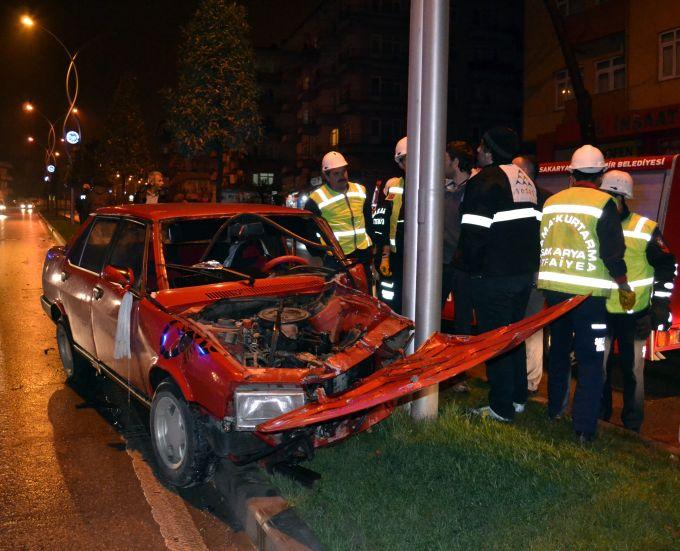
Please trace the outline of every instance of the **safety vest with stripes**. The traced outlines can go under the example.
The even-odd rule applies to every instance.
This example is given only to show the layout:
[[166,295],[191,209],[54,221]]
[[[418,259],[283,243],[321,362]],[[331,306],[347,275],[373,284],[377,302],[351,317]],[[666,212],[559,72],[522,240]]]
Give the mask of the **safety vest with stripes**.
[[371,240],[367,233],[363,211],[366,194],[365,188],[360,184],[349,182],[346,193],[335,192],[327,183],[323,185],[310,194],[310,198],[315,201],[323,218],[326,220],[345,254],[349,254],[358,249],[365,249],[371,246]]
[[386,199],[392,201],[392,209],[390,219],[389,234],[390,246],[391,252],[397,252],[397,228],[399,223],[403,223],[403,219],[400,219],[401,212],[405,190],[405,180],[403,177],[395,178],[388,180],[385,191]]
[[636,300],[632,310],[624,311],[619,303],[618,289],[615,289],[606,304],[608,311],[612,313],[632,313],[641,311],[649,307],[654,280],[654,269],[647,260],[646,252],[648,244],[657,225],[654,221],[635,213],[631,213],[622,223],[626,248],[624,258],[627,268],[628,283],[635,292]]
[[599,190],[581,187],[573,187],[555,194],[546,201],[543,210],[540,231],[541,256],[538,280],[538,288],[573,294],[585,294],[590,293],[594,296],[609,297],[612,289],[616,286],[600,256],[600,247],[596,229],[598,221],[602,215],[603,209],[611,196]]

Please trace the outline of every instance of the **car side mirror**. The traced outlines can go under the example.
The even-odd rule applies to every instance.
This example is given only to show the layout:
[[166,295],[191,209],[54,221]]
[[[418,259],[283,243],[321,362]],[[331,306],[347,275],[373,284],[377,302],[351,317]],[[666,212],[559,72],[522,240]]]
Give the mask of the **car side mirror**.
[[119,267],[111,265],[105,266],[103,276],[105,280],[111,283],[119,285],[122,287],[131,287],[134,283],[134,271],[130,268]]

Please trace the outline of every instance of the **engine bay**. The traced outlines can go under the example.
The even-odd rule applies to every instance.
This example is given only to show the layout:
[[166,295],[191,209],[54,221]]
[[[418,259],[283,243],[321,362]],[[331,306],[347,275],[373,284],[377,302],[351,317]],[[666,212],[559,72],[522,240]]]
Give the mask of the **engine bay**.
[[366,332],[366,327],[355,323],[340,323],[337,315],[333,326],[326,323],[329,315],[320,315],[324,310],[328,310],[332,295],[327,292],[318,295],[278,297],[267,298],[221,299],[190,315],[194,321],[212,333],[239,362],[246,367],[268,367],[309,368],[322,367],[324,359],[354,344]]

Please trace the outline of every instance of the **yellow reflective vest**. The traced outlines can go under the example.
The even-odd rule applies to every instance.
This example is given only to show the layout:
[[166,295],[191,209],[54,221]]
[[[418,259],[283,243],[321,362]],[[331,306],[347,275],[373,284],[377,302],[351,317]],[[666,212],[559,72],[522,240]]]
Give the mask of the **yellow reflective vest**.
[[404,221],[399,219],[403,202],[403,198],[405,190],[405,179],[402,177],[397,178],[393,177],[386,183],[385,190],[386,199],[392,202],[392,207],[390,219],[389,232],[390,248],[392,252],[397,252],[397,239],[396,241],[398,223]]
[[611,277],[600,256],[600,250],[596,227],[605,205],[612,197],[606,193],[595,189],[581,187],[573,187],[555,194],[546,201],[543,209],[540,232],[541,254],[538,282],[538,288],[572,294],[585,294],[590,293],[594,296],[609,297],[616,284]]
[[326,220],[345,254],[349,254],[358,249],[365,249],[371,246],[371,240],[367,232],[363,211],[366,194],[365,188],[360,184],[349,182],[345,193],[336,192],[326,183],[310,194],[310,198],[316,203],[322,216]]
[[627,268],[628,283],[636,294],[636,301],[632,310],[624,311],[620,304],[618,296],[618,289],[614,290],[606,303],[607,309],[610,313],[632,313],[641,311],[649,307],[654,281],[654,268],[649,264],[646,254],[648,244],[657,225],[654,221],[635,213],[631,213],[622,223],[624,238],[626,247],[624,258]]

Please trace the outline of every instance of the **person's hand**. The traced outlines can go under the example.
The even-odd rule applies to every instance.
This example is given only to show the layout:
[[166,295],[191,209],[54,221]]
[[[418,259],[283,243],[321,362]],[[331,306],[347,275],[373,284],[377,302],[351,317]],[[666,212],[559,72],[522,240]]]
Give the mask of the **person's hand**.
[[627,282],[623,284],[619,285],[619,301],[621,306],[624,311],[629,311],[635,306],[636,295]]
[[665,331],[670,328],[671,324],[670,301],[666,300],[652,300],[650,311],[651,317],[652,329],[659,331]]
[[392,273],[390,267],[390,260],[389,255],[383,255],[381,259],[381,262],[379,268],[380,272],[384,277],[388,277],[392,275]]

